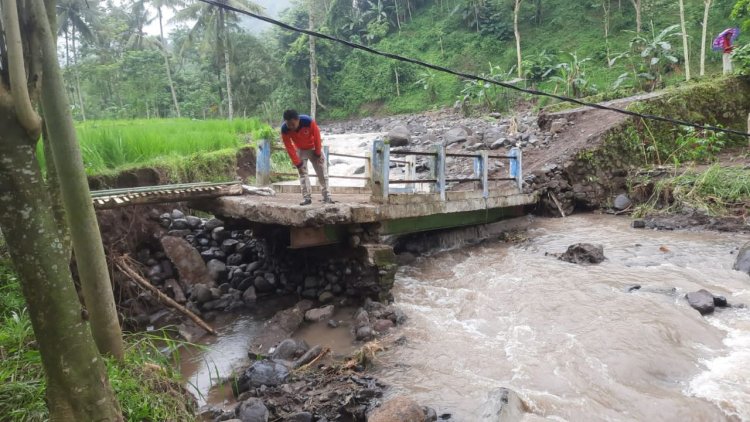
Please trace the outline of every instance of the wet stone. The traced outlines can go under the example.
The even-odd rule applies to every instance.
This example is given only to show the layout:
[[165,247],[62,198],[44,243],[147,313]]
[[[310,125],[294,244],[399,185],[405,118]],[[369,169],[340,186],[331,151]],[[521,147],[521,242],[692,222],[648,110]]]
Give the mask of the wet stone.
[[188,223],[186,219],[182,218],[180,218],[172,220],[172,223],[171,228],[175,230],[183,230],[188,229],[190,228]]
[[705,315],[709,314],[713,312],[715,308],[714,297],[711,293],[704,289],[702,289],[696,292],[691,292],[686,295],[686,297],[690,306],[699,311],[701,315]]

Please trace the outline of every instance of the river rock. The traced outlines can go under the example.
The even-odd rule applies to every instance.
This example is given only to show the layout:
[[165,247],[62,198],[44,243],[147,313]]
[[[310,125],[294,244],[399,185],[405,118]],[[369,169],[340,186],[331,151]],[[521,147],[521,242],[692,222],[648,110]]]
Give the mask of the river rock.
[[631,206],[633,204],[628,196],[624,194],[620,194],[615,198],[614,203],[613,205],[616,210],[624,210]]
[[550,128],[550,132],[555,133],[559,133],[563,131],[568,122],[566,119],[556,119],[551,123]]
[[750,275],[750,242],[747,242],[739,251],[737,257],[733,266],[733,269]]
[[318,322],[329,319],[333,316],[335,309],[333,305],[329,305],[321,308],[311,309],[305,313],[305,320],[311,322]]
[[394,322],[388,319],[380,319],[375,321],[373,325],[374,330],[380,333],[382,333],[386,332],[394,326]]
[[515,392],[506,388],[499,388],[490,392],[483,406],[482,413],[482,421],[492,422],[511,421],[521,420],[523,416],[525,406],[522,401]]
[[696,292],[687,293],[686,297],[690,306],[699,311],[701,315],[705,315],[709,314],[713,312],[715,308],[714,297],[708,290],[702,289]]
[[249,368],[243,372],[237,380],[237,384],[238,394],[253,388],[257,388],[263,385],[268,386],[276,386],[284,383],[289,375],[289,369],[284,365],[280,363],[268,360],[257,361]]
[[328,291],[325,291],[319,295],[318,300],[319,302],[323,303],[327,303],[333,301],[334,297],[334,294]]
[[192,286],[191,295],[191,299],[195,302],[200,304],[205,303],[213,299],[213,295],[207,285],[203,284],[197,284]]
[[243,302],[247,305],[251,305],[255,303],[256,303],[257,297],[254,286],[250,286],[243,292],[242,297]]
[[425,417],[424,422],[436,422],[438,418],[437,413],[434,408],[428,407],[423,407],[423,410],[425,414]]
[[295,340],[291,339],[285,339],[277,345],[271,357],[273,361],[274,360],[283,360],[290,361],[295,359],[298,351],[299,345]]
[[726,297],[722,296],[714,296],[714,306],[717,307],[728,307],[729,305],[728,301],[727,301]]
[[178,282],[174,279],[167,279],[164,285],[165,289],[172,292],[172,298],[177,302],[183,304],[186,302],[186,297],[182,288]]
[[189,227],[193,229],[195,229],[200,228],[203,222],[202,222],[201,218],[194,216],[186,216],[185,218]]
[[603,253],[603,245],[596,245],[585,243],[581,243],[579,244],[571,245],[566,252],[559,257],[559,259],[568,262],[578,264],[598,264],[602,262],[606,259]]
[[387,139],[388,139],[391,147],[398,147],[407,146],[411,140],[411,134],[409,130],[406,126],[400,125],[390,130],[387,135]]
[[269,414],[268,410],[262,401],[258,398],[253,397],[248,399],[240,404],[237,408],[236,413],[237,417],[243,422],[268,422]]
[[224,223],[220,220],[216,218],[212,218],[205,222],[204,228],[206,232],[210,233],[215,229],[219,227],[223,226]]
[[356,330],[356,340],[359,341],[366,341],[370,340],[374,337],[372,328],[368,326],[362,326]]
[[210,277],[217,283],[221,280],[226,279],[227,275],[227,267],[225,263],[217,259],[212,259],[206,264]]
[[165,253],[179,273],[181,282],[188,287],[197,284],[213,285],[213,280],[211,277],[200,253],[185,240],[178,237],[166,236],[160,239]]
[[425,418],[425,413],[421,406],[412,399],[405,397],[397,397],[388,401],[378,408],[373,411],[367,419],[368,422],[424,422]]
[[311,413],[307,412],[299,412],[288,416],[281,420],[284,422],[311,422],[313,421],[313,417]]
[[444,134],[444,143],[446,146],[466,141],[470,135],[466,129],[462,127],[458,127],[450,130]]

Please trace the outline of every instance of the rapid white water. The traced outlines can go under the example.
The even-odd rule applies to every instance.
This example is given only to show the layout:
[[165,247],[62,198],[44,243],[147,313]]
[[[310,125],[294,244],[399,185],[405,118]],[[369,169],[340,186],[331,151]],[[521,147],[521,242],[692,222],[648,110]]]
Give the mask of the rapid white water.
[[[395,387],[392,394],[406,394],[421,403],[452,414],[455,421],[481,421],[482,407],[493,387],[509,387],[518,393],[530,409],[524,420],[697,421],[750,420],[750,309],[723,309],[705,318],[688,306],[684,293],[704,288],[737,304],[750,302],[750,276],[732,270],[735,249],[750,239],[746,236],[703,232],[660,232],[630,229],[628,218],[580,215],[564,219],[539,219],[528,222],[527,241],[515,244],[488,242],[480,246],[435,254],[399,271],[394,292],[397,304],[404,308],[411,319],[398,335],[406,335],[407,344],[384,354],[379,378]],[[562,253],[569,245],[580,242],[603,243],[608,260],[597,266],[581,266],[563,262],[544,253]],[[643,285],[641,290],[629,293],[628,286]]]

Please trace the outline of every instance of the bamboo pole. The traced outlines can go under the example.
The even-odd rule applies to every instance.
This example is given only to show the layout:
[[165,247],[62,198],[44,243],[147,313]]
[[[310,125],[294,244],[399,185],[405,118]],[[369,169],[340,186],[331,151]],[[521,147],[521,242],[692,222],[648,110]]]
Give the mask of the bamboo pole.
[[217,332],[204,321],[188,309],[178,303],[160,291],[140,275],[126,262],[130,260],[127,256],[116,259],[116,267],[122,272],[130,277],[134,281],[143,288],[156,295],[164,303],[180,312],[189,318],[199,326],[212,335],[217,335]]

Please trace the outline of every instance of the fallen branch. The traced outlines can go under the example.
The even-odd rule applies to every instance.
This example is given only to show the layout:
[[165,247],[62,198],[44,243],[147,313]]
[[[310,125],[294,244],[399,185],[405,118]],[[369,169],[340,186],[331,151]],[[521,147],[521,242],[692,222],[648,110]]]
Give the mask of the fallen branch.
[[567,216],[566,215],[562,208],[560,203],[556,197],[552,192],[548,192],[548,193],[550,197],[553,201],[558,209],[560,213],[562,218],[564,218]]
[[304,371],[315,365],[318,361],[331,352],[331,348],[324,348],[316,357],[306,364],[297,368],[297,371]]
[[127,257],[122,257],[117,259],[115,265],[121,272],[127,275],[135,282],[143,288],[157,296],[157,298],[167,305],[177,310],[189,318],[199,326],[212,335],[217,335],[217,332],[204,321],[188,309],[181,305],[165,294],[160,291],[135,271],[126,261],[131,260]]

